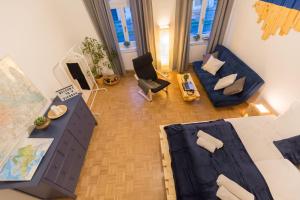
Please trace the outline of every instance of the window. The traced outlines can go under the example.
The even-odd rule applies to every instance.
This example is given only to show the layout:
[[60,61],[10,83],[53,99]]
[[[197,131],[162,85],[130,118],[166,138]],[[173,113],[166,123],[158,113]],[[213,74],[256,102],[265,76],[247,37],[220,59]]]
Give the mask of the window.
[[135,41],[135,36],[134,32],[133,23],[131,15],[131,12],[129,7],[128,7],[126,8],[125,9],[125,16],[127,28],[128,34],[129,41]]
[[111,9],[112,14],[115,28],[118,40],[118,42],[124,42],[125,40],[123,28],[122,23],[121,17],[119,13],[120,13],[119,10],[115,9]]
[[193,35],[194,35],[198,34],[199,30],[200,18],[201,14],[202,0],[194,0],[193,3],[192,15],[191,22],[191,32],[189,32]]
[[132,46],[132,43],[135,43],[135,37],[133,23],[130,8],[126,1],[120,1],[122,0],[118,1],[110,1],[111,11],[112,16],[118,40],[118,42],[123,44],[124,42],[128,41]]
[[193,3],[192,15],[191,20],[191,28],[190,33],[192,37],[199,35],[201,39],[202,38],[208,38],[210,34],[212,27],[218,0],[194,0]]

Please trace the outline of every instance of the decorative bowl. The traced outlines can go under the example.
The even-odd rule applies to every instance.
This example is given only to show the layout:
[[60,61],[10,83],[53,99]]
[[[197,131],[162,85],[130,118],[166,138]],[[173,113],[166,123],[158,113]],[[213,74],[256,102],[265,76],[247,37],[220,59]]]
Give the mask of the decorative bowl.
[[60,118],[61,117],[66,113],[68,109],[66,105],[59,105],[56,107],[60,107],[59,108],[62,112],[60,114],[56,114],[50,109],[48,112],[47,116],[48,118],[53,120],[56,119]]

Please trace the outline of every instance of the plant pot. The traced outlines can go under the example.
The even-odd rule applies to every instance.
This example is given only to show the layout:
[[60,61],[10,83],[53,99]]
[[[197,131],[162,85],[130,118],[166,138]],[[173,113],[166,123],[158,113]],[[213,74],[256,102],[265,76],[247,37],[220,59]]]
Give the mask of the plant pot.
[[103,76],[100,77],[96,78],[95,79],[95,80],[98,85],[102,85],[103,83]]
[[200,36],[198,35],[194,35],[193,37],[194,41],[199,41],[200,40]]
[[42,130],[46,129],[50,126],[51,122],[52,121],[48,118],[45,119],[47,119],[45,123],[42,125],[36,126],[34,127],[38,130]]
[[125,48],[129,48],[131,44],[129,41],[125,41],[123,44]]
[[107,85],[114,85],[118,83],[119,83],[120,78],[119,77],[118,75],[106,75],[108,76],[104,76],[103,79],[103,83]]

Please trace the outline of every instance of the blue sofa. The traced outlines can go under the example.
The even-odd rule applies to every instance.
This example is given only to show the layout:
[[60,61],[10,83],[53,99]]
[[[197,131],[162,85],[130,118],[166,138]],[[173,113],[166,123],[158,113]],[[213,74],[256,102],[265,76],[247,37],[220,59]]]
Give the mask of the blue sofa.
[[[200,81],[204,87],[211,101],[215,107],[219,107],[235,105],[239,104],[244,102],[250,97],[264,84],[264,80],[255,72],[247,65],[235,55],[228,49],[225,47],[220,45],[215,48],[219,52],[218,57],[219,60],[225,61],[225,63],[215,76],[214,76],[207,72],[202,69],[202,61],[193,62],[193,67],[196,74]],[[240,93],[235,95],[227,96],[223,94],[223,90],[219,90],[215,91],[214,87],[218,80],[223,77],[234,73],[238,73],[237,79],[242,78],[240,77],[246,76],[246,81],[244,86],[244,90]]]

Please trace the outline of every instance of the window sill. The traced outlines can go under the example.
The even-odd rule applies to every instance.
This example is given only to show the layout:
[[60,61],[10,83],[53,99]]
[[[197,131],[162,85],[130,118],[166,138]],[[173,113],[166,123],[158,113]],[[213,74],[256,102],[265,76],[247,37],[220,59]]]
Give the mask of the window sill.
[[128,47],[120,47],[120,48],[121,53],[127,53],[136,52],[136,47],[134,46],[130,47],[132,46]]
[[127,53],[136,52],[136,45],[135,41],[131,41],[131,43],[129,47],[125,47],[123,43],[119,43],[119,46],[121,53]]
[[205,40],[201,39],[197,41],[196,41],[192,38],[190,41],[190,46],[205,45],[209,44],[208,43],[208,40]]

